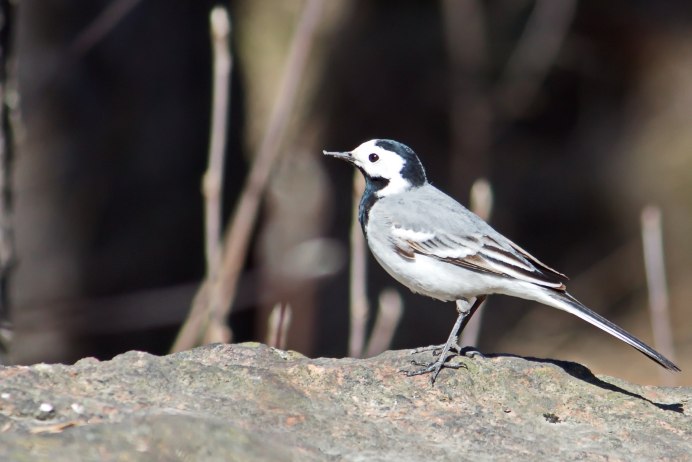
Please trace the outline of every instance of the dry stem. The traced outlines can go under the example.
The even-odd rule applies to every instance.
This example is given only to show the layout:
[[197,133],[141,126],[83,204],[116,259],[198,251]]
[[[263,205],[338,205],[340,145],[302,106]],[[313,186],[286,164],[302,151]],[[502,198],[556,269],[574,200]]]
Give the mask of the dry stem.
[[372,332],[367,345],[365,356],[370,357],[374,356],[384,351],[389,348],[402,315],[403,311],[403,301],[401,295],[395,289],[387,288],[382,291],[380,295],[377,315]]
[[[217,325],[224,325],[236,293],[238,279],[248,251],[251,234],[255,224],[262,197],[273,166],[279,154],[279,146],[294,107],[299,84],[302,80],[308,57],[312,48],[314,35],[324,4],[323,0],[308,0],[305,4],[290,48],[287,65],[265,135],[252,165],[231,222],[224,236],[222,254],[218,276],[214,280],[204,284],[199,291],[208,291],[205,310],[192,310],[173,348],[175,352],[190,347],[196,342],[196,336],[184,335],[188,324],[193,325],[199,323],[192,316],[208,317],[210,323]],[[228,341],[228,338],[220,338],[215,341]]]
[[[641,213],[641,221],[644,258],[649,296],[649,304],[654,342],[656,348],[671,360],[675,361],[675,355],[669,308],[669,300],[665,272],[661,212],[660,208],[653,206],[646,206]],[[675,377],[662,370],[660,376],[663,383],[670,386],[675,385]]]
[[367,295],[367,263],[365,242],[358,217],[359,199],[365,186],[363,177],[359,171],[355,170],[353,182],[353,209],[350,234],[351,257],[350,262],[350,324],[349,347],[349,357],[361,357],[364,351],[366,326],[370,310]]

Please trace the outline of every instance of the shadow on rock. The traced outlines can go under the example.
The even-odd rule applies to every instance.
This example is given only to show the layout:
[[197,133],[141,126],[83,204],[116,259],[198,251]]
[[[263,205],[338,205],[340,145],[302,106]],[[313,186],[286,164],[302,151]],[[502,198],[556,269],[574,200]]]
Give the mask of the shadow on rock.
[[559,367],[573,377],[603,389],[611,391],[639,399],[666,411],[671,411],[684,414],[684,407],[682,403],[674,403],[668,404],[655,402],[641,395],[625,389],[596,377],[588,368],[578,363],[553,359],[538,358],[509,354],[487,354],[483,356],[488,358],[503,357],[509,357],[520,358],[532,362],[553,364]]

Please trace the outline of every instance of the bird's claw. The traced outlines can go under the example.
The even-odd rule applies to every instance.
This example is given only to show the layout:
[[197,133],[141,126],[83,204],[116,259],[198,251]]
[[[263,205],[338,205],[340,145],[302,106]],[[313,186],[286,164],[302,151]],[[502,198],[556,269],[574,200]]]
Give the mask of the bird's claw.
[[420,369],[410,370],[404,369],[400,370],[409,377],[431,373],[431,385],[433,385],[442,368],[449,368],[453,369],[468,368],[463,362],[451,363],[447,363],[450,359],[456,356],[461,356],[471,358],[479,357],[484,358],[486,357],[474,347],[460,347],[457,343],[453,343],[449,348],[446,355],[442,358],[441,353],[445,350],[445,345],[433,345],[417,348],[411,351],[411,355],[430,351],[433,356],[438,357],[434,362],[423,362],[411,360],[412,365],[420,367]]
[[[433,356],[439,356],[445,347],[444,343],[439,345],[432,345],[416,348],[410,351],[411,356],[412,355],[421,353],[431,351]],[[454,344],[450,345],[449,351],[451,351],[457,355],[459,355],[462,349],[457,343],[452,343]]]
[[458,355],[452,354],[444,358],[440,357],[435,361],[430,363],[420,362],[415,360],[411,360],[412,365],[421,367],[421,369],[410,370],[402,369],[401,372],[405,373],[406,376],[409,377],[431,373],[431,386],[433,386],[438,375],[443,367],[452,369],[469,368],[463,363],[451,363],[447,364],[447,360]]
[[[452,355],[463,356],[469,358],[479,358],[484,359],[485,357],[479,350],[471,346],[462,347],[455,343],[450,346],[449,352],[454,354]],[[417,354],[430,351],[433,356],[439,356],[444,348],[444,344],[439,345],[431,345],[417,348],[410,351],[411,356]]]

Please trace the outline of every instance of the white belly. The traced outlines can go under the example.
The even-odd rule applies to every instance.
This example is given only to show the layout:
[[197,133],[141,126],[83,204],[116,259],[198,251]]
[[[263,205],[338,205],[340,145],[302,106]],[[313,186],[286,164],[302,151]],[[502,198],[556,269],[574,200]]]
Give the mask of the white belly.
[[429,296],[433,298],[445,301],[450,301],[498,292],[502,291],[503,279],[483,273],[473,271],[423,255],[416,254],[414,259],[407,259],[392,251],[388,251],[376,243],[372,243],[371,250],[376,259],[380,264],[391,276],[414,292]]

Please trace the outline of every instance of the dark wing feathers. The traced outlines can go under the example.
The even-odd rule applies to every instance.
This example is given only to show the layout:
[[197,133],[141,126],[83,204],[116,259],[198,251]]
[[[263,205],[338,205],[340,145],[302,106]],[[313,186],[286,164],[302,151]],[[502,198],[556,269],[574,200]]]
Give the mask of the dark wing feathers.
[[544,264],[512,242],[505,239],[505,246],[488,235],[461,237],[438,233],[434,237],[420,240],[409,238],[393,238],[393,247],[403,258],[411,259],[415,258],[415,254],[425,255],[445,262],[479,272],[523,280],[558,290],[565,290],[564,282],[568,280],[566,276]]
[[[449,249],[453,248],[444,244],[440,238],[436,239],[430,239],[423,241],[415,241],[409,239],[403,240],[411,255],[415,257],[416,253],[429,256],[455,265],[464,267],[474,271],[502,275],[502,272],[489,268],[478,254],[472,254],[461,258],[457,257],[442,256],[434,251],[437,249],[439,250],[444,248]],[[401,242],[393,244],[395,248],[401,255]],[[464,244],[457,244],[453,247],[457,247]]]
[[555,270],[547,265],[543,263],[523,249],[514,243],[508,240],[508,242],[513,248],[515,250],[541,270],[546,273],[552,275],[559,280],[566,283],[569,279],[567,276]]

